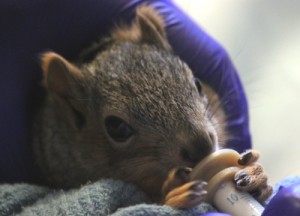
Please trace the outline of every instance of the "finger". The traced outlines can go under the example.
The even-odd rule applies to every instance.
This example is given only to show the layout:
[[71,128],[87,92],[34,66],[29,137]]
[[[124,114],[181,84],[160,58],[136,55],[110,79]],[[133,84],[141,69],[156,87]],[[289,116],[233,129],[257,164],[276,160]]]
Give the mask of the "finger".
[[205,191],[204,187],[208,184],[207,183],[203,181],[197,180],[199,181],[193,181],[185,184],[180,187],[174,189],[170,192],[167,195],[165,199],[171,199],[173,197],[179,196],[180,194],[184,194],[188,191],[192,191],[196,193],[203,191]]
[[188,208],[193,207],[203,202],[206,196],[207,192],[207,191],[203,189],[201,185],[203,183],[197,183],[193,182],[195,183],[185,185],[182,187],[170,192],[166,198],[164,204],[176,208]]
[[190,178],[189,177],[189,173],[190,173],[192,169],[187,167],[178,167],[180,168],[175,168],[170,171],[166,180],[163,185],[162,190],[162,195],[164,196],[168,193],[175,188],[180,186],[188,182],[189,182]]
[[255,165],[248,166],[245,168],[239,171],[235,174],[234,180],[238,189],[246,191],[254,190],[258,188],[263,187],[267,185],[267,176],[263,171],[262,166],[258,164],[253,164]]
[[238,161],[239,164],[245,166],[253,163],[257,161],[260,155],[258,151],[254,150],[249,150],[241,154],[241,156],[239,160]]
[[262,203],[268,199],[271,195],[273,191],[273,188],[269,185],[267,185],[254,191],[249,191],[249,192],[254,198],[261,203]]

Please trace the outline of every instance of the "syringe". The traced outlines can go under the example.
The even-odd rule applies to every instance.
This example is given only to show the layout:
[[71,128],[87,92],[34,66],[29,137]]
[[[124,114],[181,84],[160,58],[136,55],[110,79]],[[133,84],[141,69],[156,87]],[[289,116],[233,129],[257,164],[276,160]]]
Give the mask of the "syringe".
[[222,212],[231,214],[233,216],[261,216],[264,209],[264,207],[252,197],[249,193],[237,190],[234,185],[233,180],[235,173],[244,167],[238,164],[238,160],[241,156],[236,151],[229,149],[223,149],[213,153],[202,160],[193,170],[190,175],[192,180],[198,180],[200,179],[208,182],[207,189],[208,195],[207,193],[206,201],[214,205],[218,210]]

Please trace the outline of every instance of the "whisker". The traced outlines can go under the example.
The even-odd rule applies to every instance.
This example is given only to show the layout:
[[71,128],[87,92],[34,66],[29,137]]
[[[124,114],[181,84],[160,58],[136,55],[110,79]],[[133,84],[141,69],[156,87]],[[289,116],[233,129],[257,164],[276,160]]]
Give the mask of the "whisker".
[[[235,88],[232,88],[234,89],[230,89],[232,90],[226,94],[222,99],[218,100],[218,98],[217,98],[212,102],[218,102],[218,104],[217,104],[215,109],[211,112],[210,119],[216,114],[219,109],[223,107],[229,103],[230,103],[231,100],[233,95],[235,95],[236,91],[235,93]],[[225,114],[226,118],[228,114],[226,112]]]
[[227,105],[230,101],[231,100],[227,99],[225,100],[220,100],[215,108],[210,114],[209,119],[211,120],[214,116],[223,106]]

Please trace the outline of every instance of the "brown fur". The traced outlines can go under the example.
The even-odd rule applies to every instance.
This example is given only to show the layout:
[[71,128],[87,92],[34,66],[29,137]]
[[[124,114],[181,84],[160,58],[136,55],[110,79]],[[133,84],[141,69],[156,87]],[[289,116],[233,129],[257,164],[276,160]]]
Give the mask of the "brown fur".
[[[36,160],[40,168],[41,174],[49,185],[60,188],[68,188],[77,187],[89,181],[95,181],[101,178],[112,178],[134,183],[141,187],[155,202],[163,199],[161,192],[163,184],[171,170],[176,167],[192,167],[204,157],[215,150],[224,131],[223,127],[218,127],[223,119],[221,111],[211,117],[213,106],[215,95],[207,86],[204,91],[209,97],[198,91],[193,79],[193,74],[186,64],[173,54],[165,35],[162,18],[151,7],[143,7],[138,10],[136,23],[132,27],[118,29],[113,32],[112,36],[103,40],[86,51],[79,60],[71,63],[59,55],[51,52],[43,54],[42,63],[45,76],[45,83],[48,93],[43,106],[37,115],[35,124],[33,148],[35,153]],[[121,143],[113,140],[108,134],[104,123],[108,116],[116,116],[124,120],[134,128],[135,134],[126,141]]]

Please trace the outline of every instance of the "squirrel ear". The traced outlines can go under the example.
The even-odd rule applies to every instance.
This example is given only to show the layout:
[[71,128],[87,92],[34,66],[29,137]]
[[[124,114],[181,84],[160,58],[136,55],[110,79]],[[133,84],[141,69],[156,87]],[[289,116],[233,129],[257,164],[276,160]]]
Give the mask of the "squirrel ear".
[[143,6],[137,9],[136,22],[131,27],[125,26],[114,29],[112,33],[112,38],[118,41],[131,41],[136,42],[140,41],[158,46],[167,50],[171,50],[171,47],[168,42],[164,28],[164,23],[163,18],[159,15],[157,11],[150,6],[146,5],[148,6]]
[[167,40],[166,34],[164,28],[164,23],[163,18],[159,15],[157,11],[150,6],[143,6],[137,9],[137,24],[140,30],[140,36],[142,41],[160,46],[168,50],[172,49],[171,48]]
[[83,76],[80,70],[61,56],[53,52],[48,52],[44,54],[43,54],[41,59],[42,63],[42,67],[44,72],[44,83],[48,90],[52,91],[61,96],[70,96],[73,88],[71,85],[74,81],[80,81],[83,77]]

